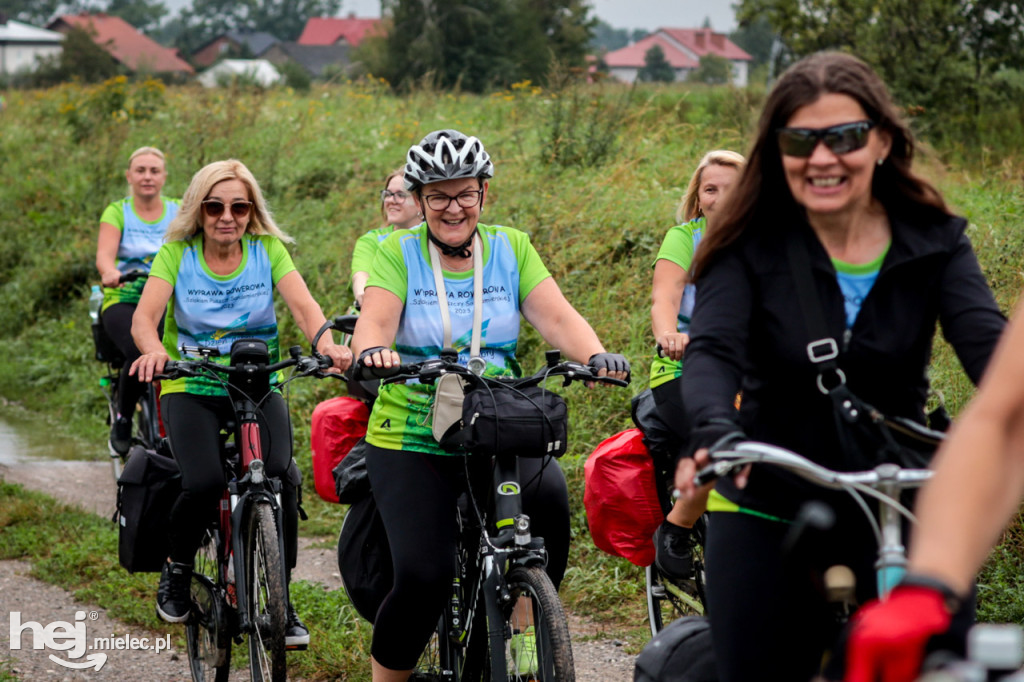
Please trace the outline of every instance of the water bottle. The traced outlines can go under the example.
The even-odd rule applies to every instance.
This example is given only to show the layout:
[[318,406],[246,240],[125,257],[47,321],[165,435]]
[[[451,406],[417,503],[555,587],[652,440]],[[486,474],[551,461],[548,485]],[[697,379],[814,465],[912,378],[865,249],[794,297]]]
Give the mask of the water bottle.
[[95,325],[99,323],[100,312],[104,298],[103,293],[99,285],[92,285],[88,307],[91,320],[93,325]]

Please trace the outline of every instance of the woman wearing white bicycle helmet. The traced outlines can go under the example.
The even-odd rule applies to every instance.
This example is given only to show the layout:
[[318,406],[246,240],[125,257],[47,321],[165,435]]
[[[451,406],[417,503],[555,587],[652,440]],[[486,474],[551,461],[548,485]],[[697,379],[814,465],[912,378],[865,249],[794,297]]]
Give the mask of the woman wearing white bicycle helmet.
[[[353,349],[364,366],[386,367],[438,357],[444,333],[429,245],[435,245],[450,315],[450,336],[463,364],[469,361],[474,304],[473,287],[474,251],[481,250],[484,318],[479,357],[485,361],[484,375],[521,375],[516,349],[521,313],[551,346],[616,378],[628,378],[629,366],[623,356],[606,352],[592,328],[567,301],[523,231],[479,223],[495,167],[480,140],[454,130],[438,130],[409,149],[405,171],[406,188],[419,197],[426,217],[422,225],[391,234],[380,246],[366,290],[362,312],[353,339]],[[376,615],[371,653],[374,682],[405,681],[428,640],[451,589],[456,530],[454,522],[459,479],[464,469],[464,459],[445,452],[431,435],[430,416],[434,393],[433,386],[396,384],[382,386],[368,425],[366,462],[373,492],[386,528],[394,564],[395,584]],[[535,534],[544,538],[550,556],[546,570],[557,587],[567,562],[569,534],[568,499],[564,476],[554,459],[520,459],[524,511],[531,517]]]

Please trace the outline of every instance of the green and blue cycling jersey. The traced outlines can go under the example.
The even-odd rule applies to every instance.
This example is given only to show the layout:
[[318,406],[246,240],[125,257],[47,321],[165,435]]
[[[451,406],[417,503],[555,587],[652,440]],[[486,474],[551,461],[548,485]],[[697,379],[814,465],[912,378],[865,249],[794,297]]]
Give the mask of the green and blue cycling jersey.
[[[242,260],[235,272],[227,275],[217,275],[210,270],[203,256],[203,237],[201,233],[189,239],[163,244],[154,260],[150,276],[169,282],[174,288],[165,319],[163,345],[171,360],[184,360],[178,349],[180,345],[198,345],[217,348],[222,354],[214,361],[227,366],[232,342],[243,337],[263,339],[268,345],[271,364],[281,358],[273,294],[273,290],[282,277],[296,269],[281,240],[273,236],[245,234],[241,240]],[[161,394],[181,392],[199,395],[227,395],[227,389],[219,381],[206,377],[189,377],[162,382]]]
[[358,238],[353,249],[351,267],[351,273],[362,272],[369,273],[380,244],[396,230],[394,225],[386,225],[367,232]]
[[[145,221],[135,213],[132,197],[128,197],[111,203],[103,212],[100,222],[111,224],[120,230],[121,234],[116,260],[116,267],[122,274],[135,270],[149,271],[155,255],[160,248],[168,226],[178,212],[179,206],[178,200],[161,197],[164,209],[162,216],[154,221]],[[137,304],[146,280],[142,279],[127,283],[122,287],[104,288],[102,311],[117,303]]]
[[[670,228],[665,237],[655,260],[667,260],[688,271],[706,225],[706,219],[702,216],[687,223]],[[665,357],[656,357],[651,365],[649,387],[653,389],[682,376],[682,362]],[[691,317],[695,303],[696,287],[691,283],[687,283],[684,288],[677,317],[677,332],[688,333]]]
[[[483,309],[481,355],[486,362],[485,376],[521,376],[521,370],[515,356],[519,333],[521,304],[533,289],[550,275],[526,234],[513,228],[480,224],[478,228],[483,244]],[[428,241],[426,223],[410,229],[397,231],[382,242],[371,269],[367,286],[384,288],[399,297],[404,304],[394,346],[404,363],[415,363],[438,357],[444,340],[439,302],[427,247]],[[382,385],[370,417],[366,441],[383,449],[447,454],[434,439],[431,432],[430,413],[435,387],[414,382]],[[473,273],[444,271],[443,275],[451,322],[452,345],[459,353],[459,362],[468,363],[474,310]]]

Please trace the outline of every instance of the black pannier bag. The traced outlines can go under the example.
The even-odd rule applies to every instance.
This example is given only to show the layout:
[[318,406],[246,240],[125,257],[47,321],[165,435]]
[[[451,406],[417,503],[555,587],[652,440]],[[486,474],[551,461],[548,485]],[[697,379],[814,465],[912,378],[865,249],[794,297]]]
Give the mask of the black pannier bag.
[[359,615],[370,623],[374,622],[378,609],[393,586],[393,565],[386,531],[373,496],[367,495],[351,505],[346,515],[340,532],[337,549],[339,570],[346,593]]
[[485,384],[466,393],[463,409],[462,428],[455,436],[455,444],[460,444],[471,453],[489,456],[513,453],[522,457],[562,456],[567,450],[567,405],[559,395],[539,386],[512,389],[501,387],[492,389]]
[[181,493],[180,472],[175,459],[137,445],[132,447],[118,482],[117,507],[114,518],[118,525],[119,563],[130,572],[159,572],[169,555],[169,518],[171,509]]
[[686,616],[672,622],[659,632],[643,649],[636,659],[633,682],[719,682],[712,645],[710,626],[706,616]]

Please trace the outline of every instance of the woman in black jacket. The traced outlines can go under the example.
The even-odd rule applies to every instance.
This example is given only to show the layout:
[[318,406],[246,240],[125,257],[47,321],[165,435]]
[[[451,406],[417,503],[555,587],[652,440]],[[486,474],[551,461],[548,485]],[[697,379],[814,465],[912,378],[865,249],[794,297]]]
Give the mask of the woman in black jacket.
[[[838,53],[818,53],[798,62],[782,75],[767,100],[747,164],[714,231],[702,241],[693,268],[698,291],[682,384],[697,462],[705,461],[707,448],[731,432],[788,448],[833,469],[858,470],[876,465],[878,453],[854,448],[839,429],[832,400],[818,388],[819,366],[811,360],[807,346],[823,334],[811,334],[797,287],[820,309],[825,336],[836,340],[837,366],[854,395],[885,413],[924,422],[928,365],[937,321],[973,382],[978,382],[1005,323],[966,237],[966,220],[952,215],[938,191],[911,171],[914,142],[880,78],[858,58]],[[707,549],[708,601],[716,656],[722,681],[811,679],[836,633],[813,577],[835,563],[854,568],[861,600],[873,596],[876,545],[862,514],[840,493],[830,494],[773,469],[756,467],[747,474],[719,482],[708,503],[712,516]],[[801,505],[809,499],[823,499],[837,511],[837,526],[810,549],[782,553],[783,538]],[[686,494],[693,494],[694,458],[681,459],[675,483]],[[733,401],[740,388],[744,395],[737,425]],[[837,381],[840,373],[833,370],[826,381]],[[819,358],[830,346],[816,345]]]

